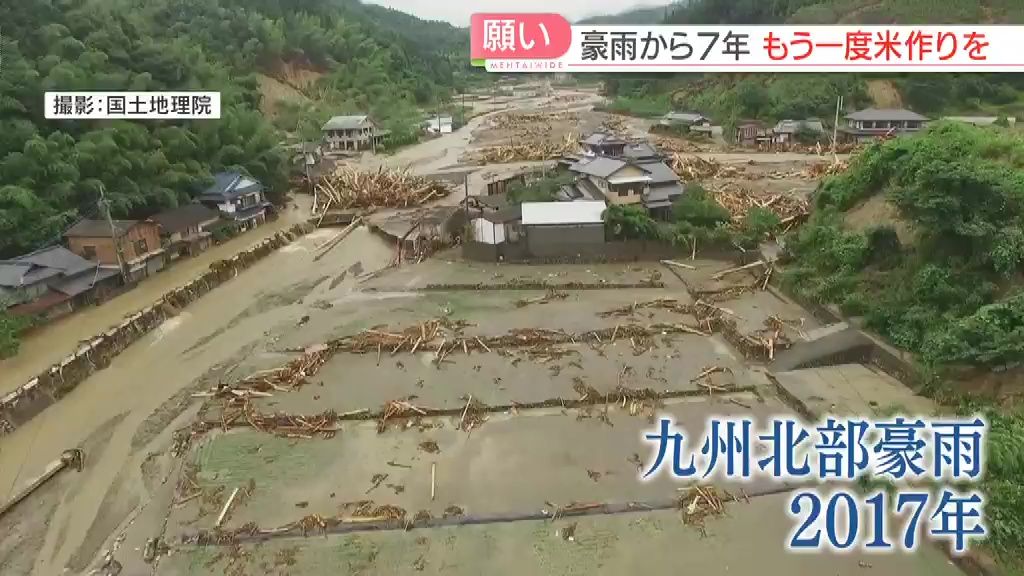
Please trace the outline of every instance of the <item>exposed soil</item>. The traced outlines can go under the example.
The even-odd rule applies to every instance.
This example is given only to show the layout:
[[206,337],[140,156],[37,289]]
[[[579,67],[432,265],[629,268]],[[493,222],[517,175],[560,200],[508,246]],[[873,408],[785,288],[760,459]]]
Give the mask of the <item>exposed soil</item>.
[[900,218],[896,208],[887,200],[883,194],[876,194],[852,209],[846,212],[844,218],[846,225],[853,230],[860,231],[879,226],[889,226],[893,228],[902,244],[907,245],[914,243],[914,235],[910,224]]

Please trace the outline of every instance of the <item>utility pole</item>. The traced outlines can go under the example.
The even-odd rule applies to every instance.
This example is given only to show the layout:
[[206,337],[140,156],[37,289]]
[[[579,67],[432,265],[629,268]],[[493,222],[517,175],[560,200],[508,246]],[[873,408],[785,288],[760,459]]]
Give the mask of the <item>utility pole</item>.
[[100,196],[98,204],[104,214],[110,228],[115,248],[115,252],[122,278],[126,285],[130,283],[128,271],[121,243],[121,239],[115,226],[110,212],[109,203],[105,196],[105,186],[100,182],[99,187]]
[[842,106],[843,100],[843,96],[841,95],[837,97],[837,103],[835,115],[833,134],[832,143],[832,147],[833,161],[837,163],[836,149],[837,151],[837,137],[839,116],[840,110]]

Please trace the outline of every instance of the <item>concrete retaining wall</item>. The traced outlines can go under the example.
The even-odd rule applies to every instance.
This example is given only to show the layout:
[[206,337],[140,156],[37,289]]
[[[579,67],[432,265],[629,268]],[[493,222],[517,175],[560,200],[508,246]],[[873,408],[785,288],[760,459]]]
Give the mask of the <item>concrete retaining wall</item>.
[[278,233],[230,259],[214,262],[206,273],[183,286],[169,292],[149,306],[124,319],[121,324],[95,336],[76,351],[40,374],[21,387],[0,399],[0,435],[11,432],[69,393],[90,375],[108,366],[119,353],[174,314],[219,285],[231,279],[266,256],[312,230],[315,226],[309,223],[303,223]]
[[[528,247],[526,242],[487,245],[475,242],[467,242],[463,244],[463,257],[470,260],[494,262],[500,257],[505,263],[593,263],[616,262],[653,261],[664,259],[689,258],[689,252],[683,248],[660,242],[632,240],[583,243],[548,243],[540,253]],[[701,251],[701,257],[711,257]]]

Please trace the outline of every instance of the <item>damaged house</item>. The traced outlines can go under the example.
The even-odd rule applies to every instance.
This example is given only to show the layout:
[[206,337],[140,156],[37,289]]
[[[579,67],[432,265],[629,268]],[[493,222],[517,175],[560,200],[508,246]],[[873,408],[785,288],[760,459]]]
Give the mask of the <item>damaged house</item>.
[[70,251],[86,259],[98,262],[102,267],[117,270],[122,264],[129,279],[135,281],[149,276],[161,270],[165,264],[165,253],[160,238],[159,225],[152,221],[115,220],[110,223],[103,220],[82,220],[64,233]]
[[200,204],[187,204],[176,208],[163,211],[150,218],[159,225],[161,240],[171,260],[176,259],[181,256],[193,256],[207,249],[211,242],[211,233],[207,230],[221,218],[217,211]]
[[102,299],[120,284],[119,270],[101,267],[97,262],[89,261],[61,246],[52,246],[9,260],[0,260],[0,308],[18,315],[40,315],[52,319],[66,314],[79,307]]
[[326,147],[331,151],[348,151],[352,152],[368,150],[375,151],[383,145],[385,139],[389,132],[379,128],[372,118],[367,115],[351,115],[347,116],[334,116],[325,123],[321,129]]

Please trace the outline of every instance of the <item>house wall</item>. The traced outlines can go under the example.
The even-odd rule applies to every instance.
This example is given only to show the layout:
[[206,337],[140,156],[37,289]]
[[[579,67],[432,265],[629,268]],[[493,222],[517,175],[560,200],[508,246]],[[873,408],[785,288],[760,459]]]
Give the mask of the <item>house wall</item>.
[[[609,203],[621,205],[637,204],[642,202],[642,194],[646,186],[644,182],[623,183],[617,184],[608,180],[590,176],[589,180],[600,189]],[[612,179],[643,177],[646,173],[636,166],[627,166],[612,175]]]
[[543,258],[569,256],[579,253],[589,253],[600,249],[604,243],[605,235],[603,222],[594,224],[570,225],[524,225],[527,249],[532,256]]
[[375,125],[371,122],[367,126],[359,128],[346,130],[332,130],[324,131],[324,140],[327,144],[329,149],[359,150],[360,149],[371,148],[379,138],[374,137],[374,133],[377,129]]
[[34,300],[47,292],[48,288],[45,282],[37,282],[37,283],[15,288],[0,287],[0,310],[7,306],[12,306]]
[[492,223],[482,218],[477,218],[472,220],[473,239],[477,242],[487,244],[497,244],[505,241],[505,225]]
[[[129,229],[127,233],[121,237],[121,245],[124,256],[127,261],[131,261],[143,256],[149,252],[160,248],[159,227],[152,223],[142,222]],[[69,237],[68,242],[69,251],[88,259],[93,259],[86,254],[85,246],[93,246],[95,251],[95,261],[105,265],[118,265],[117,253],[113,239],[108,237]],[[142,239],[146,241],[146,251],[140,251],[135,244]]]
[[861,130],[892,130],[890,129],[913,131],[920,130],[923,126],[921,121],[901,121],[879,120],[877,121],[854,121],[850,123],[851,127]]
[[[157,224],[142,222],[131,228],[121,240],[124,253],[126,258],[130,261],[144,256],[150,252],[159,249],[161,245],[159,238],[159,228]],[[144,249],[136,244],[140,241],[144,241],[145,245]],[[110,246],[113,247],[112,241]]]

